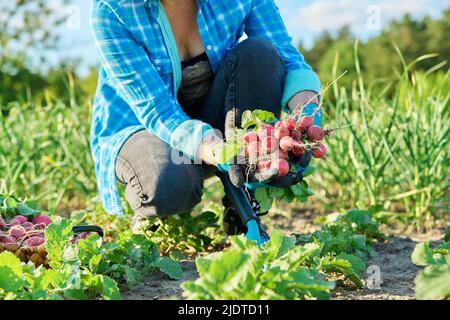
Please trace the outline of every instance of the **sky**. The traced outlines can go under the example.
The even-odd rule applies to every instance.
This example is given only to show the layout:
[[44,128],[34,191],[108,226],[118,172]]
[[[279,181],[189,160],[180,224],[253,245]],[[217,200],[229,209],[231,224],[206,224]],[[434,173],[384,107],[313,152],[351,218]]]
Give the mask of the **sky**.
[[[320,33],[327,30],[332,32],[344,25],[349,25],[354,33],[363,40],[378,33],[391,21],[399,18],[407,13],[417,18],[427,15],[436,18],[440,16],[443,10],[450,7],[450,0],[275,0],[288,31],[293,38],[295,43],[301,42],[304,46],[309,47]],[[90,0],[74,0],[74,5],[67,7],[58,8],[69,14],[69,18],[62,29],[62,38],[61,48],[52,59],[62,57],[76,57],[82,59],[81,73],[86,65],[94,65],[98,62],[98,58],[89,27],[88,19]],[[58,6],[58,0],[48,0],[49,6]]]

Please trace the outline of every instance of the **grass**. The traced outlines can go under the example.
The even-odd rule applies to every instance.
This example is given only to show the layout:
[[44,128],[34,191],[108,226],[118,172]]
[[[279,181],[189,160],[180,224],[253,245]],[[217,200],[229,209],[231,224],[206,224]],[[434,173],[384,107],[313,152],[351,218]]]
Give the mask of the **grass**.
[[[385,88],[376,90],[365,85],[361,72],[350,89],[334,84],[330,97],[324,96],[325,123],[335,127],[352,123],[352,127],[336,131],[328,141],[329,151],[327,160],[318,162],[318,171],[310,181],[316,193],[315,201],[309,204],[324,212],[333,210],[340,211],[350,207],[378,206],[391,216],[416,227],[432,226],[438,221],[444,221],[448,213],[449,167],[448,151],[449,147],[449,128],[450,72],[411,72],[405,64],[405,72],[393,83],[386,84]],[[48,98],[39,105],[30,103],[9,105],[9,113],[3,112],[0,119],[0,193],[12,193],[22,196],[28,195],[44,208],[62,213],[88,207],[97,193],[92,161],[89,148],[90,106],[88,102],[80,105],[73,93],[75,85],[71,79],[67,95],[72,96],[68,105]],[[209,183],[205,199],[215,199],[208,202],[198,210],[213,208],[216,212],[221,205],[213,202],[220,198],[221,191],[218,183]],[[355,63],[359,71],[358,59]]]
[[96,192],[96,186],[93,167],[89,145],[89,135],[90,119],[88,106],[67,105],[57,102],[49,101],[44,105],[18,104],[12,105],[7,116],[3,115],[0,119],[0,192],[5,193],[25,195],[30,195],[44,207],[52,211],[64,208],[81,208],[86,206],[89,200]]
[[[414,227],[432,227],[435,221],[443,218],[448,214],[449,160],[449,131],[450,73],[437,73],[411,72],[405,65],[405,72],[399,75],[397,81],[386,86],[386,90],[372,91],[366,89],[357,58],[355,62],[359,75],[351,91],[334,85],[332,103],[325,103],[329,123],[335,127],[353,124],[349,129],[338,130],[328,141],[330,149],[328,159],[319,163],[316,178],[317,183],[312,186],[313,190],[322,190],[317,194],[319,200],[333,210],[356,206],[379,206],[392,216],[407,222],[412,222]],[[387,95],[386,91],[391,87],[395,88],[393,95]]]

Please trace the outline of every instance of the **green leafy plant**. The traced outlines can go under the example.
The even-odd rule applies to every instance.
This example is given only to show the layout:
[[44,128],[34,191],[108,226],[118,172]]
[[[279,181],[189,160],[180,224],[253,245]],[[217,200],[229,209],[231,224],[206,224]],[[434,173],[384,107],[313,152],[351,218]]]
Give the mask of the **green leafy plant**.
[[241,125],[244,130],[246,130],[250,128],[251,127],[256,127],[264,123],[269,123],[277,120],[274,115],[273,113],[267,111],[261,110],[255,110],[253,111],[246,111],[242,114],[242,118]]
[[[286,203],[291,203],[295,200],[301,203],[306,203],[310,196],[314,195],[314,193],[309,187],[307,181],[303,180],[301,182],[288,188],[258,188],[255,193],[255,196],[261,206],[261,210],[266,211],[272,208],[273,204],[282,201]],[[309,176],[314,170],[314,168],[310,167],[304,177]]]
[[376,254],[371,244],[373,240],[384,237],[378,230],[378,224],[371,218],[376,209],[370,210],[351,210],[326,223],[320,230],[309,236],[284,236],[278,231],[272,231],[271,240],[260,248],[253,242],[240,237],[231,237],[231,248],[226,251],[214,253],[207,256],[197,258],[196,265],[200,278],[195,281],[185,282],[182,286],[184,290],[183,295],[189,299],[329,299],[331,290],[336,286],[331,280],[342,278],[347,279],[358,288],[363,288],[363,283],[359,274],[366,269],[366,261],[369,256]]
[[314,243],[319,246],[319,251],[311,257],[309,263],[322,272],[334,278],[344,277],[349,280],[358,288],[363,288],[363,283],[359,274],[366,269],[365,263],[368,257],[377,255],[372,246],[372,242],[377,239],[381,239],[385,236],[378,230],[378,224],[372,219],[372,215],[376,212],[376,207],[369,210],[350,210],[346,213],[330,219],[319,219],[318,223],[324,223],[324,226],[319,230],[308,236],[301,235],[297,237],[297,243]]
[[210,211],[206,211],[196,215],[190,213],[186,213],[178,215],[161,218],[148,218],[140,227],[144,234],[150,239],[159,245],[161,252],[165,255],[174,254],[180,256],[179,252],[185,255],[192,255],[199,252],[208,251],[215,249],[220,249],[224,243],[224,234],[217,229],[219,229],[218,220],[219,216],[215,213]]
[[445,241],[433,250],[428,243],[423,243],[417,244],[411,256],[413,263],[426,268],[419,272],[415,279],[415,285],[414,290],[418,299],[423,299],[427,300],[432,299],[450,299],[450,242]]
[[81,273],[78,268],[74,269],[68,265],[58,270],[50,269],[46,269],[41,267],[37,268],[31,263],[27,264],[22,263],[16,256],[9,252],[4,252],[0,254],[0,299],[10,300],[13,299],[21,300],[64,299],[81,299],[94,296],[104,299],[120,299],[120,293],[115,281],[108,277],[103,275],[96,275]]
[[118,237],[120,233],[124,232],[130,229],[131,215],[133,214],[126,208],[124,216],[119,216],[108,214],[104,209],[99,199],[97,197],[91,199],[89,206],[82,210],[76,210],[71,212],[70,219],[74,224],[81,225],[85,224],[92,225],[101,225],[105,233],[104,237],[106,241],[113,241]]
[[136,284],[145,272],[158,270],[177,280],[183,275],[180,265],[168,257],[162,257],[156,245],[143,235],[132,234],[131,231],[121,233],[113,243],[102,243],[102,239],[98,235],[92,234],[76,243],[72,241],[73,237],[72,229],[73,225],[68,219],[60,219],[48,226],[45,231],[47,256],[49,260],[50,268],[36,267],[31,263],[26,264],[22,262],[10,252],[4,252],[0,254],[0,299],[116,299],[120,299],[119,285],[123,284],[130,286]]
[[40,211],[35,203],[28,202],[24,202],[17,198],[12,195],[0,194],[0,215],[4,218],[12,218],[17,215],[22,215],[27,217],[31,217],[37,215]]
[[306,237],[300,237],[300,241],[306,239],[320,244],[322,249],[321,254],[327,253],[338,254],[342,252],[354,254],[361,258],[365,258],[371,255],[375,255],[375,252],[371,246],[373,239],[381,239],[385,236],[378,230],[378,223],[371,218],[373,213],[368,210],[349,210],[347,213],[332,217],[330,221],[325,222],[323,228],[317,231],[310,236]]
[[333,283],[325,280],[321,274],[314,269],[303,266],[304,261],[319,249],[316,245],[295,246],[295,237],[285,237],[279,232],[274,231],[271,235],[271,240],[261,250],[256,244],[241,237],[232,237],[231,242],[231,247],[228,251],[214,253],[207,256],[197,258],[196,263],[200,278],[195,281],[189,281],[182,284],[184,290],[183,295],[189,299],[328,299],[331,291],[334,287]]

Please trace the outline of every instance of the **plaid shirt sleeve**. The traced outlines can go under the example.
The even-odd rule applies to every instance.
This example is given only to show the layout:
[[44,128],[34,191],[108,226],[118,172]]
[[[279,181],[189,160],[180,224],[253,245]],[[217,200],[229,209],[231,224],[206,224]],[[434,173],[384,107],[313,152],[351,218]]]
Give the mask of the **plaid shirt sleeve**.
[[298,51],[292,43],[292,38],[289,36],[278,9],[273,0],[253,0],[251,9],[246,21],[245,30],[248,36],[255,36],[264,38],[268,40],[278,49],[281,56],[285,63],[285,71],[286,75],[282,102],[282,106],[285,107],[289,101],[296,93],[307,90],[320,93],[321,89],[321,84],[319,78],[309,65],[305,61],[303,57]]
[[99,52],[102,64],[113,86],[117,91],[118,95],[131,107],[135,115],[145,128],[176,149],[180,150],[189,157],[194,158],[199,144],[205,135],[210,133],[212,129],[209,125],[198,120],[192,120],[184,113],[176,98],[172,96],[143,48],[134,40],[132,36],[116,15],[112,8],[101,2],[97,2],[92,5],[90,22]]

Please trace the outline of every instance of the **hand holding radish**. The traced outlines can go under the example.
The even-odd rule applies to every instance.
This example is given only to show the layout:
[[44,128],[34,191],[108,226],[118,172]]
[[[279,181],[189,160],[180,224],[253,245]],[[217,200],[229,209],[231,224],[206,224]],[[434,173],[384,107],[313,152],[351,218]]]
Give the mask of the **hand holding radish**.
[[238,187],[245,185],[249,188],[254,189],[265,187],[287,188],[300,182],[309,166],[312,157],[321,158],[325,156],[326,148],[321,142],[327,133],[321,127],[321,111],[316,103],[311,103],[303,107],[302,113],[295,113],[282,120],[276,120],[272,114],[258,110],[251,112],[245,116],[247,124],[243,123],[243,127],[247,129],[238,140],[242,141],[234,161],[238,161],[218,166],[223,171],[227,171],[230,175],[231,181]]
[[[256,171],[261,175],[267,170],[277,170],[278,174],[262,184],[247,184],[252,188],[268,186],[283,188],[299,183],[303,178],[304,174],[308,168],[312,157],[319,158],[324,158],[326,151],[326,147],[321,143],[327,132],[321,128],[322,117],[322,113],[318,105],[314,103],[310,103],[303,107],[301,111],[293,114],[284,119],[268,124],[260,123],[256,131],[254,130],[248,131],[245,135],[245,156],[251,159],[258,158]],[[255,161],[249,161],[250,164]]]

